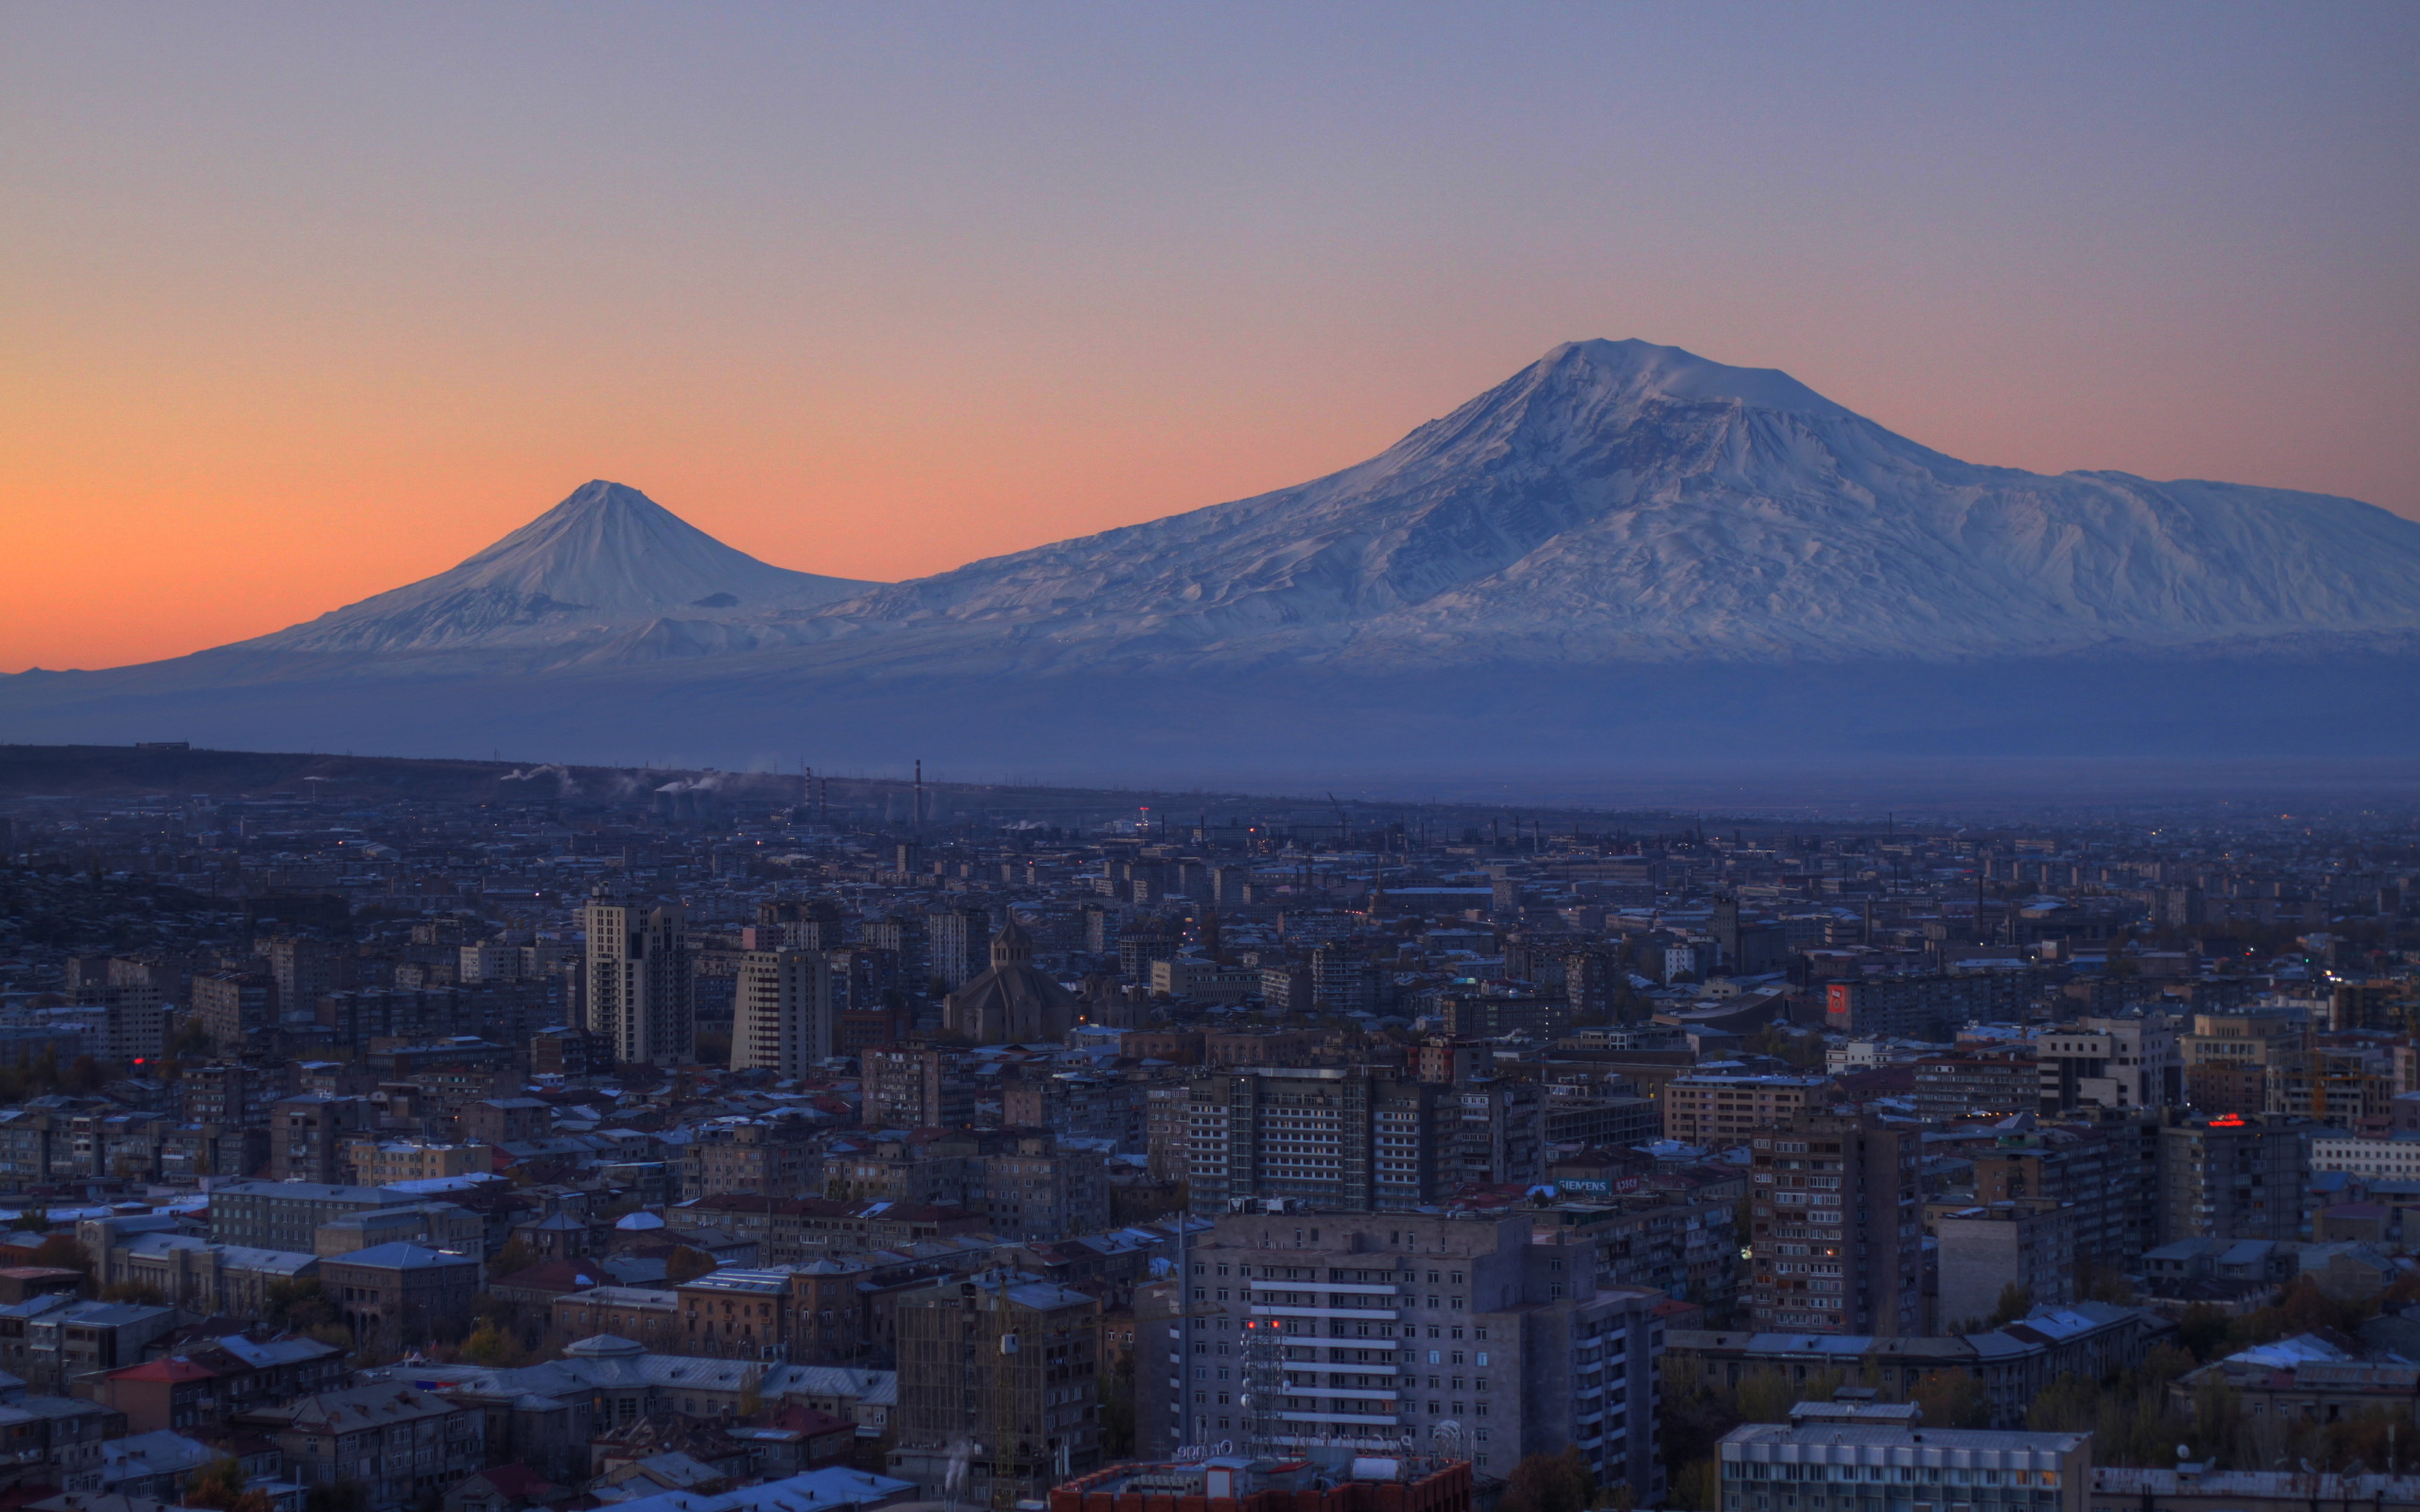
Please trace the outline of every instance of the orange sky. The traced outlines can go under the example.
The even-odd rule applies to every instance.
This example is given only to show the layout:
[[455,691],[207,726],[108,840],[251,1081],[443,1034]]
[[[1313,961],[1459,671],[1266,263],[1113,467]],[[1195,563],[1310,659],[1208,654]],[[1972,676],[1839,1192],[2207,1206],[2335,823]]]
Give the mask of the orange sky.
[[734,545],[794,569],[890,579],[1299,481],[1362,458],[1569,337],[1635,335],[1792,374],[1879,421],[1961,457],[2048,470],[2104,467],[2342,492],[2420,515],[2413,228],[2412,12],[2382,8],[2139,12],[1870,10],[1854,21],[1713,7],[1658,11],[1542,7],[1503,22],[1409,7],[1380,35],[1366,13],[958,11],[928,34],[897,17],[760,9],[219,8],[185,10],[12,9],[0,24],[0,668],[116,665],[256,635],[449,566],[596,475],[630,483]]

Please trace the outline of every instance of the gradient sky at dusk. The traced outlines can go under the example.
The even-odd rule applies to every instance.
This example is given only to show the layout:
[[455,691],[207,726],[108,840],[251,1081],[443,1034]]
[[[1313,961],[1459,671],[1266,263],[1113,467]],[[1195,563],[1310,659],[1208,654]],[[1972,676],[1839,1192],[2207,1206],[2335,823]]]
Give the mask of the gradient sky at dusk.
[[887,579],[1268,490],[1357,462],[1570,337],[1635,335],[1793,375],[1876,421],[1962,458],[2047,470],[2110,468],[2342,492],[2420,517],[2420,6],[1236,5],[1208,6],[5,5],[0,15],[0,668],[114,665],[262,633],[446,567],[597,475],[631,484],[729,542],[786,567]]

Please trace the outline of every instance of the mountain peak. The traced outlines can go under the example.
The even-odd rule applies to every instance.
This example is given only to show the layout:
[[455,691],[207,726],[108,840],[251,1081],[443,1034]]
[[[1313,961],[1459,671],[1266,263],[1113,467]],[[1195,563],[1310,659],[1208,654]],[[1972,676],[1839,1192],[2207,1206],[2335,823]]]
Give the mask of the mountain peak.
[[270,644],[311,649],[421,649],[474,644],[546,644],[636,628],[659,617],[696,618],[700,611],[761,610],[812,607],[846,597],[871,584],[778,568],[725,544],[630,486],[596,478],[533,520],[445,572],[265,638]]
[[1773,410],[1840,419],[1853,414],[1779,369],[1736,367],[1706,359],[1685,350],[1634,338],[1616,340],[1594,338],[1563,343],[1552,349],[1523,375],[1542,384],[1586,385],[1641,398],[1657,398],[1686,403],[1734,403],[1747,408]]

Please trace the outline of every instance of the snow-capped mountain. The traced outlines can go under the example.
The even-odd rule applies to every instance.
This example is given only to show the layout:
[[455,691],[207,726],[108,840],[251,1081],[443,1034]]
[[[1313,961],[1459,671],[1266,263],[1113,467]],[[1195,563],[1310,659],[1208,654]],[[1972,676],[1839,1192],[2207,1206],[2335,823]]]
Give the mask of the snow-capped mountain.
[[1359,663],[1447,655],[1589,662],[1631,659],[1889,656],[1933,659],[2134,645],[2169,647],[2291,634],[2405,630],[2420,625],[2420,525],[2350,499],[2204,482],[2158,483],[2117,472],[2036,473],[1963,463],[1894,435],[1773,370],[1732,368],[1641,340],[1572,342],[1367,462],[1296,488],[994,559],[863,595],[822,611],[830,631],[972,623],[1091,652],[1345,657]]
[[901,764],[924,755],[999,773],[1206,778],[1593,770],[1614,762],[1826,761],[1948,756],[2393,757],[2420,747],[2420,524],[2342,497],[2100,472],[2045,475],[1962,462],[1884,430],[1775,371],[1730,367],[1642,341],[1570,343],[1368,461],[1298,487],[885,586],[785,572],[724,546],[626,488],[598,482],[452,571],[261,639],[143,667],[0,678],[0,740],[181,739],[247,748],[351,748],[437,755],[500,749],[546,760]]
[[851,595],[871,584],[777,568],[720,542],[626,485],[597,479],[583,486],[544,514],[442,574],[380,594],[244,644],[252,651],[387,653],[501,647],[587,646],[621,639],[681,638],[656,627],[666,620],[711,625],[818,606]]

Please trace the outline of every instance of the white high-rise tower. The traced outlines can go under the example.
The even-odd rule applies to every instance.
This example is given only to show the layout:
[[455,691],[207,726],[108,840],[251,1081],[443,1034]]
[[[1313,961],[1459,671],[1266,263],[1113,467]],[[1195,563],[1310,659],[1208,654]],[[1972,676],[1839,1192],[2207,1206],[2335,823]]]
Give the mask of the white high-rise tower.
[[695,1047],[691,972],[683,910],[677,904],[649,905],[649,902],[600,890],[583,908],[587,967],[587,1029],[609,1040],[615,1061],[670,1066],[693,1063]]
[[833,998],[830,970],[821,952],[800,949],[748,952],[742,959],[736,978],[731,1069],[765,1069],[784,1077],[803,1076],[813,1063],[833,1054]]

